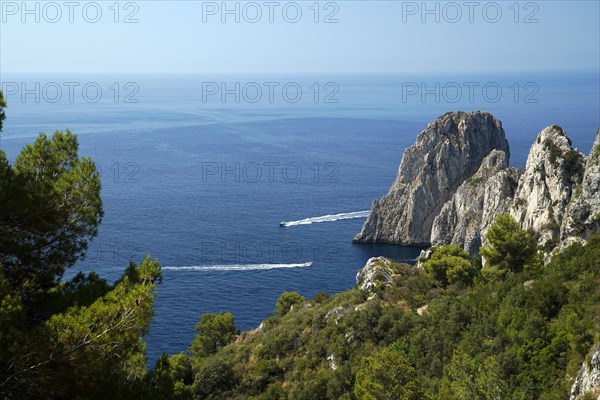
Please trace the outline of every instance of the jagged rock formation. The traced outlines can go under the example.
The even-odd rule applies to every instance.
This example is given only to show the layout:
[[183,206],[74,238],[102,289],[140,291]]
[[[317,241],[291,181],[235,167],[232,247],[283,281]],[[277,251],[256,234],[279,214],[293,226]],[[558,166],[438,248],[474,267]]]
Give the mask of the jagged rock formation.
[[393,270],[389,267],[392,261],[390,259],[383,257],[372,257],[367,262],[365,266],[360,270],[358,272],[356,276],[356,282],[360,289],[367,292],[370,292],[379,285],[388,285],[392,284]]
[[430,235],[434,219],[463,182],[478,170],[482,161],[492,150],[497,149],[509,154],[508,144],[500,122],[489,113],[479,111],[470,113],[462,112],[448,112],[431,123],[420,133],[415,144],[404,152],[397,176],[387,195],[373,203],[371,212],[359,234],[354,238],[354,242],[385,242],[426,245],[430,244]]
[[453,196],[444,206],[434,221],[431,234],[431,245],[456,244],[471,254],[477,254],[482,244],[487,244],[484,235],[488,228],[500,214],[507,212],[511,204],[519,175],[519,171],[508,168],[508,156],[505,152],[498,150],[493,150],[484,159],[478,171],[461,185]]
[[600,128],[596,135],[592,150],[586,163],[582,181],[580,185],[575,187],[571,202],[569,204],[562,222],[561,230],[560,234],[562,247],[567,246],[573,242],[587,240],[593,232],[600,229]]
[[[538,245],[548,254],[575,241],[583,242],[600,228],[600,129],[588,160],[572,146],[563,129],[555,125],[547,127],[540,132],[531,148],[525,169],[519,170],[508,167],[509,151],[500,122],[486,112],[457,112],[445,114],[430,124],[418,137],[416,143],[405,151],[397,177],[388,194],[378,201],[374,201],[371,212],[361,231],[355,238],[356,242],[380,241],[407,244],[435,245],[456,244],[471,254],[477,254],[481,245],[486,245],[485,233],[500,214],[509,212],[520,224],[521,228],[534,231],[538,236]],[[427,259],[427,253],[423,251],[420,258]]]
[[560,229],[565,209],[571,198],[574,188],[581,180],[584,168],[583,155],[571,147],[571,143],[562,128],[555,126],[551,126],[542,130],[530,150],[527,161],[525,170],[520,180],[510,212],[520,224],[523,229],[531,229],[539,235],[538,244],[549,251],[557,245],[560,237]]
[[590,363],[584,361],[580,370],[571,389],[570,400],[579,400],[589,393],[596,397],[600,397],[600,344],[596,344],[592,350],[592,354]]

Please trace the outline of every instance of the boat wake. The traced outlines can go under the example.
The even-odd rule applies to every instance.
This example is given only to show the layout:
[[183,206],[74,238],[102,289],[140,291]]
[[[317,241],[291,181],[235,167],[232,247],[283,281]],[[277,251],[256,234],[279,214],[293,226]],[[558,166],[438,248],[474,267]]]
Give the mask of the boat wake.
[[262,270],[266,270],[288,268],[298,268],[309,267],[313,265],[312,261],[304,263],[276,264],[273,263],[257,264],[231,264],[209,265],[181,266],[168,266],[162,267],[162,270],[170,270],[213,271],[241,271]]
[[360,211],[345,213],[333,214],[315,217],[313,217],[295,221],[284,221],[280,222],[280,226],[285,227],[313,224],[314,223],[331,222],[341,220],[364,218],[368,216],[371,210],[367,210],[365,211]]

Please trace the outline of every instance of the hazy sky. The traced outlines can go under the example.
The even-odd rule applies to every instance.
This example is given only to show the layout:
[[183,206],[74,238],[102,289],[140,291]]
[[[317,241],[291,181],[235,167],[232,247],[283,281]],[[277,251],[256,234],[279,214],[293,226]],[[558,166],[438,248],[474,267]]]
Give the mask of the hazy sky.
[[[26,6],[31,13],[26,12],[21,1],[0,1],[0,71],[31,73],[55,72],[108,73],[201,73],[387,73],[420,72],[426,73],[487,72],[538,70],[600,69],[600,1],[545,1],[516,3],[512,1],[486,2],[428,2],[424,8],[422,2],[384,1],[344,1],[315,3],[311,0],[292,2],[281,1],[229,2],[225,6],[236,13],[223,14],[223,2],[179,1],[148,1],[120,2],[116,8],[113,1],[79,2],[70,7],[60,0],[55,3],[28,1]],[[135,23],[123,23],[127,16]]]

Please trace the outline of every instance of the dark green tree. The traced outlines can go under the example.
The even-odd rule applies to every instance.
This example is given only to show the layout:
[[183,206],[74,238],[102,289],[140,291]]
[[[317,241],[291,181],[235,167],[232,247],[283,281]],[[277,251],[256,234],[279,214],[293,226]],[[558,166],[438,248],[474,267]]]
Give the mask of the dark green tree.
[[[31,329],[15,327],[13,331],[2,329],[3,341],[0,365],[0,392],[7,394],[6,398],[86,398],[91,399],[118,398],[131,398],[132,392],[143,390],[146,371],[145,346],[141,338],[146,333],[153,314],[152,308],[155,285],[160,281],[161,273],[159,263],[148,258],[137,268],[139,279],[133,280],[126,277],[121,280],[106,294],[87,306],[73,306],[63,313],[56,314]],[[0,313],[13,318],[23,318],[17,301],[6,307],[5,302],[15,298],[8,294],[2,301]]]
[[185,385],[191,385],[193,382],[193,371],[192,360],[187,353],[181,353],[173,355],[169,360],[171,367],[171,373],[175,382],[181,382]]
[[185,353],[179,353],[169,358],[164,352],[158,360],[154,369],[148,373],[150,384],[146,391],[150,392],[144,397],[148,399],[153,399],[160,400],[164,399],[183,400],[192,400],[193,395],[191,386],[194,380],[194,375],[191,358]]
[[485,266],[483,273],[488,277],[502,275],[508,271],[513,272],[520,272],[528,264],[534,261],[537,251],[535,239],[531,234],[520,228],[519,224],[513,217],[508,214],[501,214],[497,219],[495,223],[491,226],[485,236],[489,242],[489,246],[482,246],[479,251],[483,257]]
[[217,314],[204,314],[200,317],[200,321],[195,327],[197,334],[190,348],[190,353],[195,357],[200,358],[212,355],[216,353],[219,347],[224,346],[234,340],[238,332],[235,326],[234,316],[230,313],[225,313],[221,312]]
[[424,398],[420,383],[417,378],[417,373],[410,360],[398,352],[385,349],[366,358],[357,373],[354,389],[354,393],[358,400],[416,400]]
[[45,292],[54,286],[67,268],[84,256],[89,242],[96,234],[103,215],[100,194],[100,177],[92,160],[78,156],[78,140],[69,130],[65,133],[57,131],[50,139],[41,133],[34,144],[25,146],[12,167],[0,149],[0,262],[5,277],[15,291],[20,293],[41,291]]
[[433,252],[430,259],[423,263],[423,268],[425,273],[445,286],[449,284],[460,283],[467,285],[472,285],[476,271],[469,259],[469,254],[456,245],[446,245],[438,248],[433,247]]
[[160,400],[172,397],[174,390],[175,382],[171,373],[171,365],[167,354],[163,352],[157,361],[153,370],[148,375],[150,383],[150,392],[149,399],[153,399]]
[[297,292],[283,292],[278,299],[276,303],[275,313],[280,316],[287,314],[294,305],[300,304],[305,302],[305,298]]
[[193,388],[193,392],[196,397],[200,399],[221,399],[228,398],[222,394],[233,387],[235,382],[235,377],[232,369],[230,365],[216,358],[213,357],[202,363],[195,377]]

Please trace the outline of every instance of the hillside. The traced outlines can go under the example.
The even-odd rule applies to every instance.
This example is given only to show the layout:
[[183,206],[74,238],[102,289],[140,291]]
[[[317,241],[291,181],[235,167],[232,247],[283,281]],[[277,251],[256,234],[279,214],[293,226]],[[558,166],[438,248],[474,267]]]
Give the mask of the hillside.
[[296,303],[286,314],[266,319],[257,330],[244,332],[211,355],[193,357],[178,355],[168,360],[168,374],[174,378],[179,394],[209,399],[454,399],[567,399],[575,378],[593,344],[599,339],[600,302],[600,234],[596,234],[585,246],[577,244],[557,256],[545,267],[532,266],[519,273],[511,273],[502,280],[488,281],[475,271],[471,285],[461,282],[445,285],[423,270],[381,258],[370,260],[364,272],[358,273],[358,287],[334,296],[317,295],[313,300]]

